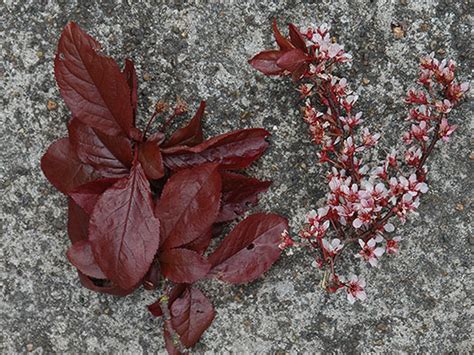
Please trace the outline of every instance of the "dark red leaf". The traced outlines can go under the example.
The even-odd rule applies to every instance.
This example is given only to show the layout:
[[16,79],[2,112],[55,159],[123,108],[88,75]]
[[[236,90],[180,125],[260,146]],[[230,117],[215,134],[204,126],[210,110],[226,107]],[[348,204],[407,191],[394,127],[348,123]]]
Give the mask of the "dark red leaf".
[[143,281],[143,285],[145,289],[150,290],[156,289],[159,283],[161,275],[159,263],[156,259],[152,262],[150,268],[145,276]]
[[286,219],[275,214],[270,214],[258,213],[248,217],[237,225],[222,242],[216,250],[209,256],[208,260],[214,266],[208,275],[230,283],[243,283],[251,281],[257,278],[270,268],[273,263],[280,257],[281,250],[278,246],[282,232],[289,227]]
[[[73,244],[80,243],[83,241],[87,241],[88,237],[89,216],[69,197],[68,210],[68,234],[70,239]],[[124,296],[133,292],[134,288],[126,290],[120,288],[108,280],[97,279],[93,279],[82,273],[78,270],[80,281],[83,286],[94,291],[113,295]]]
[[69,238],[73,244],[88,239],[88,235],[89,217],[87,213],[77,204],[76,204],[72,198],[68,198],[68,223],[67,227],[68,233]]
[[161,132],[157,132],[155,133],[150,135],[147,139],[158,143],[159,146],[161,146],[165,139],[165,135]]
[[154,205],[151,194],[150,185],[140,164],[137,160],[130,173],[129,177],[121,179],[110,188],[105,191],[96,203],[90,219],[89,237],[94,255],[100,267],[108,278],[121,288],[126,289],[134,287],[146,274],[153,260],[159,245],[159,233],[160,225],[158,219],[154,216],[153,209]]
[[144,142],[140,143],[138,147],[138,158],[143,168],[148,179],[152,180],[156,180],[161,178],[165,175],[162,157],[159,145],[159,140],[148,139]]
[[103,177],[121,177],[128,176],[132,160],[132,149],[131,142],[127,137],[121,136],[109,136],[93,129],[75,118],[70,121],[68,128],[71,145],[73,146],[78,156],[81,161],[94,167]]
[[94,207],[101,195],[105,191],[118,181],[118,179],[106,178],[98,179],[80,186],[72,190],[68,194],[88,215],[92,214]]
[[294,47],[288,39],[283,36],[280,32],[277,25],[276,19],[274,17],[273,21],[272,26],[275,39],[278,45],[282,51],[286,51],[294,49]]
[[306,54],[299,49],[294,49],[287,52],[281,56],[277,62],[280,67],[289,71],[292,72],[296,70],[301,66],[307,62],[309,58]]
[[178,145],[190,146],[194,146],[203,142],[203,134],[201,122],[203,116],[205,111],[205,101],[201,101],[200,105],[197,111],[189,123],[185,126],[175,131],[171,136],[162,146],[164,148],[170,147]]
[[256,69],[266,75],[281,75],[285,70],[278,65],[277,66],[277,62],[285,52],[277,50],[270,50],[266,51],[263,51],[257,54],[247,62],[251,65]]
[[135,121],[137,108],[138,94],[137,96],[138,83],[137,76],[134,65],[133,61],[129,59],[125,59],[125,66],[123,70],[123,74],[127,82],[130,89],[130,101],[132,106],[134,118],[133,122],[133,126],[135,125]]
[[212,227],[208,229],[210,230],[205,231],[202,235],[191,242],[182,246],[187,249],[193,250],[202,255],[207,249],[209,245],[212,238]]
[[193,283],[205,277],[209,271],[211,266],[203,256],[196,252],[191,250],[180,248],[166,250],[160,254],[159,258],[160,262],[161,271],[164,277],[176,283]]
[[293,71],[291,76],[293,81],[295,82],[299,80],[309,68],[309,64],[307,63],[303,63],[297,68]]
[[177,170],[204,164],[209,162],[219,164],[220,169],[231,170],[242,169],[248,167],[251,163],[259,158],[268,147],[268,142],[264,139],[270,134],[266,130],[259,128],[244,129],[223,134],[212,138],[194,147],[187,147],[181,146],[162,149],[165,165],[173,170]]
[[296,47],[300,49],[307,54],[308,50],[305,41],[302,35],[299,30],[298,30],[294,24],[290,24],[288,25],[289,29],[289,32],[291,43]]
[[172,317],[171,319],[172,325],[177,334],[178,334],[183,345],[187,347],[192,347],[197,343],[203,333],[211,324],[215,316],[215,312],[211,303],[207,297],[199,290],[193,287],[189,287],[182,295],[173,302],[170,308]]
[[99,43],[80,29],[77,24],[71,22],[64,28],[59,41],[57,54],[55,60],[55,76],[63,98],[73,115],[86,124],[108,135],[118,135],[123,132],[129,136],[133,123],[133,112],[130,97],[130,89],[125,78],[117,64],[114,60],[99,53],[100,47]]
[[260,180],[234,173],[222,172],[222,198],[221,209],[215,223],[230,221],[242,214],[252,206],[255,206],[258,202],[258,194],[267,190],[271,184],[271,181],[260,181]]
[[45,175],[50,182],[54,186],[60,191],[66,194],[70,191],[79,186],[96,179],[99,177],[93,167],[80,161],[72,148],[68,138],[63,138],[51,144],[41,161],[41,167]]
[[91,278],[88,276],[78,271],[79,278],[82,285],[87,288],[93,291],[118,296],[125,296],[130,294],[134,291],[136,287],[126,290],[119,287],[114,284],[109,280],[95,279]]
[[[176,284],[172,289],[170,293],[169,291],[168,298],[168,308],[170,308],[170,306],[174,301],[175,300],[182,295],[182,293],[186,290],[188,286],[185,284]],[[151,314],[156,317],[161,317],[163,314],[161,307],[161,305],[160,300],[157,300],[157,301],[147,307]]]
[[93,278],[100,279],[106,279],[106,277],[98,265],[93,255],[90,242],[88,240],[84,240],[73,244],[68,250],[67,253],[68,260],[81,272],[86,275]]
[[160,218],[161,228],[162,250],[181,246],[191,242],[200,236],[211,227],[217,216],[219,209],[219,203],[221,195],[221,178],[219,173],[215,164],[207,164],[195,168],[183,170],[172,176],[164,187],[160,200],[156,207],[156,215]]

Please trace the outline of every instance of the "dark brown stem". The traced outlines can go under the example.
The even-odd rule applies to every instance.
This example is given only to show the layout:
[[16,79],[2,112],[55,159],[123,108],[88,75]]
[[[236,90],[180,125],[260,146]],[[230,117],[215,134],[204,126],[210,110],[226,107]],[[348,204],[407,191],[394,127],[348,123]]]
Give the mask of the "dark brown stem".
[[433,138],[430,144],[423,154],[423,155],[417,168],[417,174],[423,174],[422,169],[428,158],[432,152],[436,144],[439,139],[439,133],[442,117],[439,117],[439,118],[436,125]]
[[162,310],[164,323],[165,328],[169,335],[176,350],[182,353],[186,351],[186,349],[182,343],[180,337],[177,333],[173,327],[172,322],[172,317],[170,313],[169,306],[169,297],[167,293],[160,297],[159,301],[161,310]]
[[161,132],[165,133],[163,132],[165,131],[167,127],[176,116],[176,114],[175,113],[171,114],[169,118],[164,122],[160,128],[160,132]]
[[159,112],[155,111],[154,112],[147,124],[142,136],[143,140],[147,139],[146,138],[146,135],[152,123],[156,117],[158,113]]

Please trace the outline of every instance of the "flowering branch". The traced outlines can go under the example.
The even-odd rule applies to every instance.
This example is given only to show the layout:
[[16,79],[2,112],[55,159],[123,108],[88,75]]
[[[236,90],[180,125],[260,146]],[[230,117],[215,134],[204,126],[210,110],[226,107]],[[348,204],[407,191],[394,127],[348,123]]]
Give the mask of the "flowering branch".
[[273,27],[274,35],[280,49],[260,52],[249,61],[252,66],[266,75],[291,76],[294,82],[299,84],[299,92],[304,101],[303,118],[308,124],[312,142],[319,147],[318,157],[320,164],[326,164],[328,168],[327,180],[329,189],[324,207],[307,212],[305,223],[299,233],[299,242],[294,241],[287,232],[283,234],[280,248],[284,249],[293,246],[305,246],[314,250],[318,267],[325,270],[323,285],[328,292],[335,292],[344,287],[351,303],[366,299],[365,280],[361,277],[353,275],[347,279],[336,272],[335,264],[342,252],[351,250],[348,246],[358,243],[359,249],[354,256],[376,268],[383,254],[397,254],[401,237],[393,235],[396,227],[390,222],[397,217],[404,224],[408,216],[416,213],[421,195],[428,191],[426,163],[439,140],[448,142],[456,127],[448,122],[448,115],[462,100],[469,88],[468,83],[459,84],[455,78],[455,62],[451,60],[438,61],[432,54],[421,59],[418,83],[422,88],[409,90],[404,103],[411,106],[406,121],[412,122],[410,129],[403,134],[403,146],[393,150],[381,161],[370,161],[368,152],[379,144],[380,134],[371,132],[367,127],[362,127],[362,113],[353,111],[359,97],[349,88],[347,79],[335,75],[334,70],[338,65],[350,61],[351,57],[340,45],[330,40],[329,26],[310,27],[299,30],[293,25],[289,25],[290,38],[286,38],[280,33],[274,20]]

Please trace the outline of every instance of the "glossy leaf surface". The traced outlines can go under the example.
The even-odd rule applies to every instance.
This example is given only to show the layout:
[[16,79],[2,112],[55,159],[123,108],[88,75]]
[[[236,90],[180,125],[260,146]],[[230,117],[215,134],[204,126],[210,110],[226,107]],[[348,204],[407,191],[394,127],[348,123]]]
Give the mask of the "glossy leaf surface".
[[166,250],[160,254],[160,261],[161,271],[164,277],[176,283],[186,283],[191,284],[205,277],[209,271],[211,266],[205,258],[195,251],[182,248],[175,248]]
[[295,48],[293,44],[285,37],[282,35],[278,28],[277,24],[276,19],[273,19],[272,27],[274,35],[274,37],[278,45],[282,51],[287,51],[291,50]]
[[74,201],[78,205],[89,215],[92,214],[94,207],[101,195],[103,193],[115,183],[119,180],[118,179],[106,178],[98,179],[80,186],[72,190],[68,194]]
[[247,168],[251,163],[259,158],[268,147],[268,143],[265,139],[269,134],[266,130],[257,128],[235,131],[214,137],[194,147],[188,147],[180,146],[164,149],[162,151],[164,158],[165,165],[173,170],[177,170],[207,163],[217,163],[221,169],[231,170]]
[[288,24],[290,39],[292,44],[304,52],[307,53],[308,50],[304,39],[297,27],[293,24]]
[[160,201],[157,203],[156,214],[159,218],[161,222],[161,236],[163,244],[162,249],[168,249],[181,246],[191,242],[200,236],[211,227],[217,216],[219,209],[219,204],[221,193],[221,178],[219,173],[215,164],[207,164],[192,169],[188,169],[178,172],[169,179],[163,190]]
[[77,24],[71,22],[64,29],[59,41],[57,54],[55,60],[55,76],[63,98],[74,116],[86,124],[103,132],[110,135],[129,134],[133,125],[133,114],[131,102],[125,98],[130,97],[130,91],[127,81],[114,60],[99,53],[100,47],[99,43],[80,29]]
[[77,204],[76,204],[72,198],[68,198],[68,219],[67,226],[68,236],[70,240],[73,244],[88,239],[89,215]]
[[54,186],[60,191],[66,194],[73,189],[88,182],[92,181],[99,177],[99,176],[93,167],[80,161],[73,149],[68,138],[62,138],[51,145],[41,160],[41,167],[45,175],[51,183]]
[[268,189],[271,184],[271,181],[263,181],[242,175],[234,173],[223,172],[221,175],[222,177],[222,198],[221,209],[215,223],[230,221],[238,217],[251,207],[256,205],[258,202],[258,195]]
[[270,268],[273,263],[279,258],[281,251],[279,247],[280,238],[283,231],[288,228],[288,223],[286,219],[275,214],[270,214],[258,213],[248,217],[237,225],[226,237],[215,251],[209,257],[209,262],[214,266],[208,275],[230,283],[243,283],[251,281],[257,278]]
[[277,65],[281,68],[292,72],[296,70],[300,67],[307,62],[309,57],[299,49],[294,49],[287,52],[280,57],[277,62]]
[[173,328],[180,337],[182,344],[187,347],[191,347],[195,345],[203,333],[211,324],[215,316],[215,312],[213,307],[208,298],[198,289],[194,287],[187,288],[182,295],[173,302],[170,308],[172,317],[171,320]]
[[203,134],[201,122],[203,116],[205,111],[205,101],[201,101],[200,105],[197,111],[189,123],[185,126],[175,131],[171,136],[162,146],[163,148],[170,147],[178,145],[190,146],[194,146],[203,142]]
[[153,212],[154,205],[151,194],[149,183],[139,162],[132,169],[129,177],[121,179],[110,188],[105,191],[96,203],[90,220],[89,231],[89,237],[94,255],[100,267],[108,278],[122,288],[127,289],[135,286],[143,277],[149,269],[159,245],[159,236],[160,224]]
[[165,172],[161,153],[159,145],[159,141],[155,139],[148,139],[148,140],[139,144],[138,151],[138,159],[140,162],[148,179],[154,180],[159,179],[164,176]]
[[75,118],[71,120],[68,128],[70,141],[77,155],[81,161],[92,166],[104,177],[123,177],[128,175],[131,166],[132,158],[132,151],[131,142],[127,137],[121,136],[109,136],[91,128]]
[[266,75],[280,75],[285,71],[279,66],[278,66],[277,62],[285,52],[278,50],[266,50],[268,51],[263,51],[257,54],[249,60],[249,64],[259,71]]

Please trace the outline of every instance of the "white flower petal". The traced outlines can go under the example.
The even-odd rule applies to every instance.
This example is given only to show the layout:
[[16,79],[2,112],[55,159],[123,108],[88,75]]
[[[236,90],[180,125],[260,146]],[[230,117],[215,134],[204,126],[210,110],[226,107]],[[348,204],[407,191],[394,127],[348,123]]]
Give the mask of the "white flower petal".
[[358,218],[356,218],[353,222],[352,224],[354,228],[358,229],[359,228],[362,226],[362,221]]
[[356,292],[356,297],[361,301],[365,301],[367,298],[366,292],[363,290]]
[[389,233],[394,231],[395,229],[394,225],[391,223],[387,223],[384,225],[384,229],[386,232],[390,232]]
[[374,254],[378,257],[382,256],[384,253],[385,252],[385,248],[383,247],[379,247],[374,250]]

